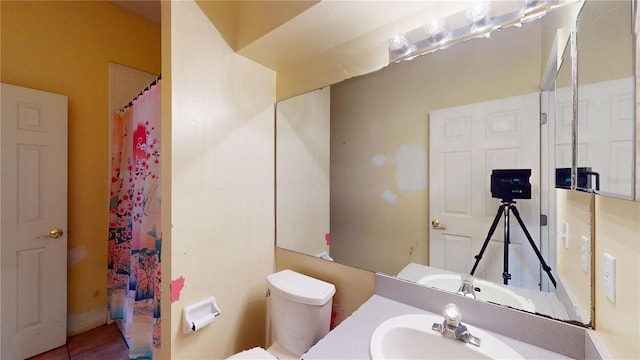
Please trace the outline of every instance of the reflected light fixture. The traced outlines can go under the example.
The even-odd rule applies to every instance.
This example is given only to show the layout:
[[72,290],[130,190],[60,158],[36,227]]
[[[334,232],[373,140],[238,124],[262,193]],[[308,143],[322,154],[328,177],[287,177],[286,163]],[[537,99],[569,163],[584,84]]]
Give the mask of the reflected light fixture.
[[[524,0],[522,7],[518,6],[515,10],[507,13],[491,14],[491,0],[473,1],[471,5],[459,13],[452,16],[450,22],[445,18],[436,18],[423,26],[405,33],[393,36],[388,42],[389,54],[389,63],[404,60],[409,60],[421,55],[445,48],[457,43],[480,37],[489,38],[492,31],[512,26],[521,27],[523,23],[535,20],[546,14],[547,10],[565,4],[566,0]],[[467,24],[454,28],[450,28],[449,24],[454,22],[453,19],[464,19],[465,15],[468,20]],[[500,6],[496,9],[500,11]]]
[[546,15],[546,10],[547,0],[526,0],[524,5],[521,11],[521,18],[520,22],[525,23],[533,21],[538,19]]
[[432,43],[437,44],[441,44],[451,39],[451,33],[445,20],[443,19],[435,19],[430,22],[425,26],[425,30],[427,34],[431,36]]
[[491,6],[490,1],[476,1],[470,6],[466,9],[466,15],[468,19],[472,22],[471,31],[473,33],[480,32],[489,28],[492,24],[490,16],[490,12]]
[[402,54],[412,51],[413,47],[411,43],[407,39],[405,35],[401,34],[400,35],[396,35],[392,37],[389,41],[389,48],[391,52]]
[[525,12],[530,9],[532,9],[538,6],[541,1],[537,0],[525,0],[525,3],[523,7],[523,11]]

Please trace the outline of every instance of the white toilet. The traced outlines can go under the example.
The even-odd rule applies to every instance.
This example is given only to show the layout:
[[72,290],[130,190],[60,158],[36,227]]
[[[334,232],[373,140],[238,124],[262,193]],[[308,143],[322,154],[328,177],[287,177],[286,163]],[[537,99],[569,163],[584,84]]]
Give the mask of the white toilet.
[[335,293],[335,285],[289,270],[284,270],[267,276],[267,310],[270,321],[273,344],[266,350],[259,348],[255,348],[238,353],[227,359],[299,359],[312,346],[329,332],[332,306],[332,298]]

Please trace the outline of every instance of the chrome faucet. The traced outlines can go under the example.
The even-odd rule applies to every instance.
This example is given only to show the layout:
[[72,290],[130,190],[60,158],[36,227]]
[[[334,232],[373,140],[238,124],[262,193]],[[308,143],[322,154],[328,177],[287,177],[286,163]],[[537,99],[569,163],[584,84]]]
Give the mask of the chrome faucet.
[[446,337],[459,340],[476,346],[480,346],[480,339],[470,334],[466,326],[461,324],[461,316],[460,309],[454,304],[450,303],[445,306],[443,313],[445,320],[441,323],[433,323],[432,329],[439,332]]
[[476,299],[476,296],[473,283],[473,277],[469,275],[463,274],[461,274],[461,285],[457,291],[457,294]]

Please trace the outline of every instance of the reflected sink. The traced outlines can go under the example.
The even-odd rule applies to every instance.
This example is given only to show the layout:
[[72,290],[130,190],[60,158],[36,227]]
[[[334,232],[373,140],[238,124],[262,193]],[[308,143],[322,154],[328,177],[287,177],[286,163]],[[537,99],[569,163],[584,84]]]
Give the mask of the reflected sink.
[[[513,308],[535,313],[535,306],[532,301],[522,296],[517,294],[507,287],[485,280],[474,278],[473,284],[476,289],[480,289],[475,291],[476,299],[499,304],[508,306]],[[457,292],[461,284],[461,279],[460,275],[452,274],[436,274],[425,276],[419,279],[418,283],[424,285],[454,293]]]
[[445,337],[439,332],[431,329],[433,324],[443,322],[443,316],[431,314],[410,314],[393,317],[380,324],[375,330],[370,341],[370,355],[373,360],[384,359],[525,359],[522,355],[493,335],[472,326],[466,325],[471,334],[481,339],[480,347],[458,340]]

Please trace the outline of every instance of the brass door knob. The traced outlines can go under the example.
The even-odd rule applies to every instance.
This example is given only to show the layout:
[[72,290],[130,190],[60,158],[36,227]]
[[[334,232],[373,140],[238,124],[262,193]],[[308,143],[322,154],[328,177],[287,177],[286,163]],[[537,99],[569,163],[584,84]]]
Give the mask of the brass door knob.
[[439,220],[439,219],[434,218],[431,222],[433,229],[441,230],[445,230],[446,229],[446,225],[442,224]]
[[49,233],[45,235],[41,235],[36,238],[46,237],[53,238],[58,238],[62,236],[63,236],[64,232],[62,229],[54,228]]

